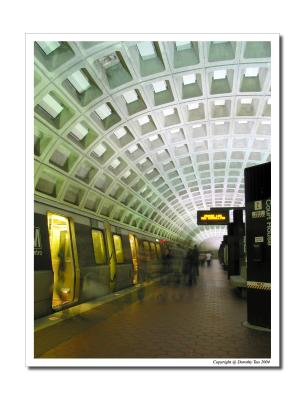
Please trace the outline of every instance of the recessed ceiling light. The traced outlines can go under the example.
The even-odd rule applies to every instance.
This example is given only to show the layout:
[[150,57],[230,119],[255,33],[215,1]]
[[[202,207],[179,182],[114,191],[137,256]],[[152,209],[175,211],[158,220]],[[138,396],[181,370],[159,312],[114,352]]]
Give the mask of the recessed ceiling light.
[[170,131],[172,133],[178,133],[180,130],[180,128],[175,128]]
[[155,58],[155,51],[154,46],[152,42],[138,42],[137,45],[139,52],[141,56],[144,60],[147,59]]
[[218,125],[223,125],[226,123],[223,121],[215,121],[215,123],[213,124]]
[[191,49],[192,47],[192,45],[190,41],[178,41],[176,42],[175,42],[177,50],[177,51],[181,51]]
[[153,135],[148,138],[150,142],[152,142],[158,139],[158,135]]
[[174,108],[171,108],[163,110],[164,117],[165,116],[173,115],[175,113],[175,109]]
[[141,165],[143,165],[147,160],[147,158],[145,158],[139,161],[140,166]]
[[72,134],[78,138],[78,140],[82,140],[88,133],[89,130],[80,123],[78,123],[72,128],[71,132],[74,133]]
[[110,116],[112,112],[110,108],[107,104],[102,104],[97,110],[96,108],[96,112],[101,119],[103,120]]
[[270,105],[271,105],[271,99],[270,97],[267,101],[267,104]]
[[160,81],[152,83],[153,87],[155,93],[157,93],[167,90],[167,88],[166,81]]
[[76,90],[77,92],[81,94],[87,90],[90,86],[90,84],[87,78],[81,71],[77,71],[67,78],[71,84]]
[[241,124],[247,124],[248,122],[248,120],[238,120],[238,123]]
[[117,165],[120,165],[120,160],[116,159],[114,160],[112,160],[114,161],[110,164],[113,169],[115,169],[119,166]]
[[257,67],[248,67],[247,69],[246,67],[245,73],[245,77],[255,77],[257,76],[259,72],[259,68]]
[[150,174],[154,171],[154,168],[149,169],[146,173],[147,174],[149,175]]
[[140,117],[138,120],[139,125],[141,126],[146,124],[150,122],[150,121],[149,117],[145,115],[145,116]]
[[217,70],[213,72],[213,76],[214,80],[225,79],[227,75],[227,71],[225,70]]
[[165,150],[163,149],[158,151],[157,150],[157,154],[161,155],[161,154],[165,153]]
[[129,170],[127,170],[123,175],[123,176],[126,180],[131,174],[131,171]]
[[120,127],[122,128],[117,129],[114,133],[118,140],[119,139],[120,139],[127,134],[127,133],[124,127]]
[[241,104],[249,104],[247,105],[252,104],[252,100],[254,99],[250,98],[242,98],[241,100]]
[[127,104],[129,104],[138,100],[138,96],[135,90],[130,90],[132,91],[129,91],[123,94],[123,96]]
[[261,124],[266,125],[270,125],[271,123],[271,121],[269,120],[263,120],[262,119]]
[[191,110],[198,109],[200,105],[200,103],[192,103],[187,105],[189,111]]
[[136,144],[132,145],[132,146],[128,148],[128,150],[131,154],[138,150],[138,148],[139,148],[137,144]]
[[203,126],[200,124],[196,124],[192,126],[193,129],[200,128]]
[[183,83],[184,85],[193,84],[196,82],[196,75],[194,74],[190,74],[186,75],[183,75],[182,80],[183,78]]
[[100,157],[106,152],[106,148],[103,144],[99,144],[93,151],[98,157]]
[[97,60],[105,69],[107,69],[115,65],[120,64],[120,61],[116,53],[112,53],[102,58]]
[[59,46],[60,48],[60,43],[56,41],[50,41],[48,42],[37,42],[38,46],[39,45],[46,55],[48,55],[58,48]]
[[39,104],[46,112],[52,116],[52,118],[55,118],[62,112],[63,108],[50,94],[47,94],[42,100]]
[[224,106],[225,104],[225,100],[215,100],[214,103],[215,106]]

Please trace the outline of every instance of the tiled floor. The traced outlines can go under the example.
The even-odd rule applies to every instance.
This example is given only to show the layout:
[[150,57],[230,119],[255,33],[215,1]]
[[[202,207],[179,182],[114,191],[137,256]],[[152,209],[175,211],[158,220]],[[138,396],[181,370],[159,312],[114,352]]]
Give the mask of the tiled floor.
[[128,296],[118,302],[106,304],[84,314],[72,318],[46,329],[41,330],[35,334],[35,357],[50,358],[169,358],[270,358],[270,333],[254,331],[244,327],[241,323],[246,320],[246,300],[242,299],[230,288],[226,273],[222,269],[216,259],[211,266],[201,268],[197,284],[190,287],[181,282],[177,283],[173,278],[150,289],[144,289],[137,293],[136,302],[134,297]]

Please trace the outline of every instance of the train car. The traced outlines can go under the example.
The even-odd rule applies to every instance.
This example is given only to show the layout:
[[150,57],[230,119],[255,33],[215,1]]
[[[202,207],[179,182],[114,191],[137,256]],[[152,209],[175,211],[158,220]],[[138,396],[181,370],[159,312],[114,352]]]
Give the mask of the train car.
[[106,295],[157,277],[168,271],[164,261],[164,257],[170,246],[172,254],[172,262],[176,263],[183,259],[183,250],[175,245],[138,232],[134,232],[106,221],[99,220],[65,209],[35,201],[34,230],[34,317],[38,318],[92,299]]

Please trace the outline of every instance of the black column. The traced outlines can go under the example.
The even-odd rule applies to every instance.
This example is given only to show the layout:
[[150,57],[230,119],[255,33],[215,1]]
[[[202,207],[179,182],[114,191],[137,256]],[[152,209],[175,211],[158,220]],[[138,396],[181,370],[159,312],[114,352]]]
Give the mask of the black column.
[[271,163],[267,163],[245,169],[245,194],[246,216],[246,235],[247,257],[247,318],[249,324],[270,329],[271,327]]

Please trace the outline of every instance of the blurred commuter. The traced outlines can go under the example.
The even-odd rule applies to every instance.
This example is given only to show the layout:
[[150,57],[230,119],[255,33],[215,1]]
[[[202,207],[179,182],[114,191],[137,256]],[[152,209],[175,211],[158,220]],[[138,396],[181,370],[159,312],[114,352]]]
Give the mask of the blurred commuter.
[[65,298],[63,290],[64,286],[65,276],[65,250],[64,245],[61,245],[58,254],[58,258],[59,260],[57,274],[54,285],[54,288],[57,295],[60,303],[57,305],[61,305],[65,302]]
[[171,252],[169,248],[166,248],[164,253],[163,258],[164,269],[166,273],[169,273],[171,270],[171,262],[172,256]]
[[199,252],[197,246],[198,245],[194,245],[194,247],[192,251],[192,260],[193,272],[195,276],[195,277],[199,275]]
[[207,261],[207,265],[210,266],[211,265],[211,261],[212,257],[211,253],[207,253],[206,257]]
[[184,259],[183,268],[183,273],[186,278],[185,279],[189,285],[192,285],[193,281],[193,277],[192,258],[192,249],[189,249]]
[[[70,288],[65,287],[65,278],[66,266],[65,247],[65,243],[62,243],[59,250],[58,255],[59,262],[58,266],[57,275],[55,279],[54,285],[54,289],[57,296],[56,306],[61,307],[65,305],[68,301],[67,296],[68,296],[70,292]],[[70,313],[69,309],[67,309],[63,308],[61,312],[63,317],[69,317]]]
[[173,258],[171,251],[171,249],[168,249],[168,252],[166,257],[167,261],[167,268],[168,272],[171,272],[172,270],[171,266],[172,262],[172,256]]

